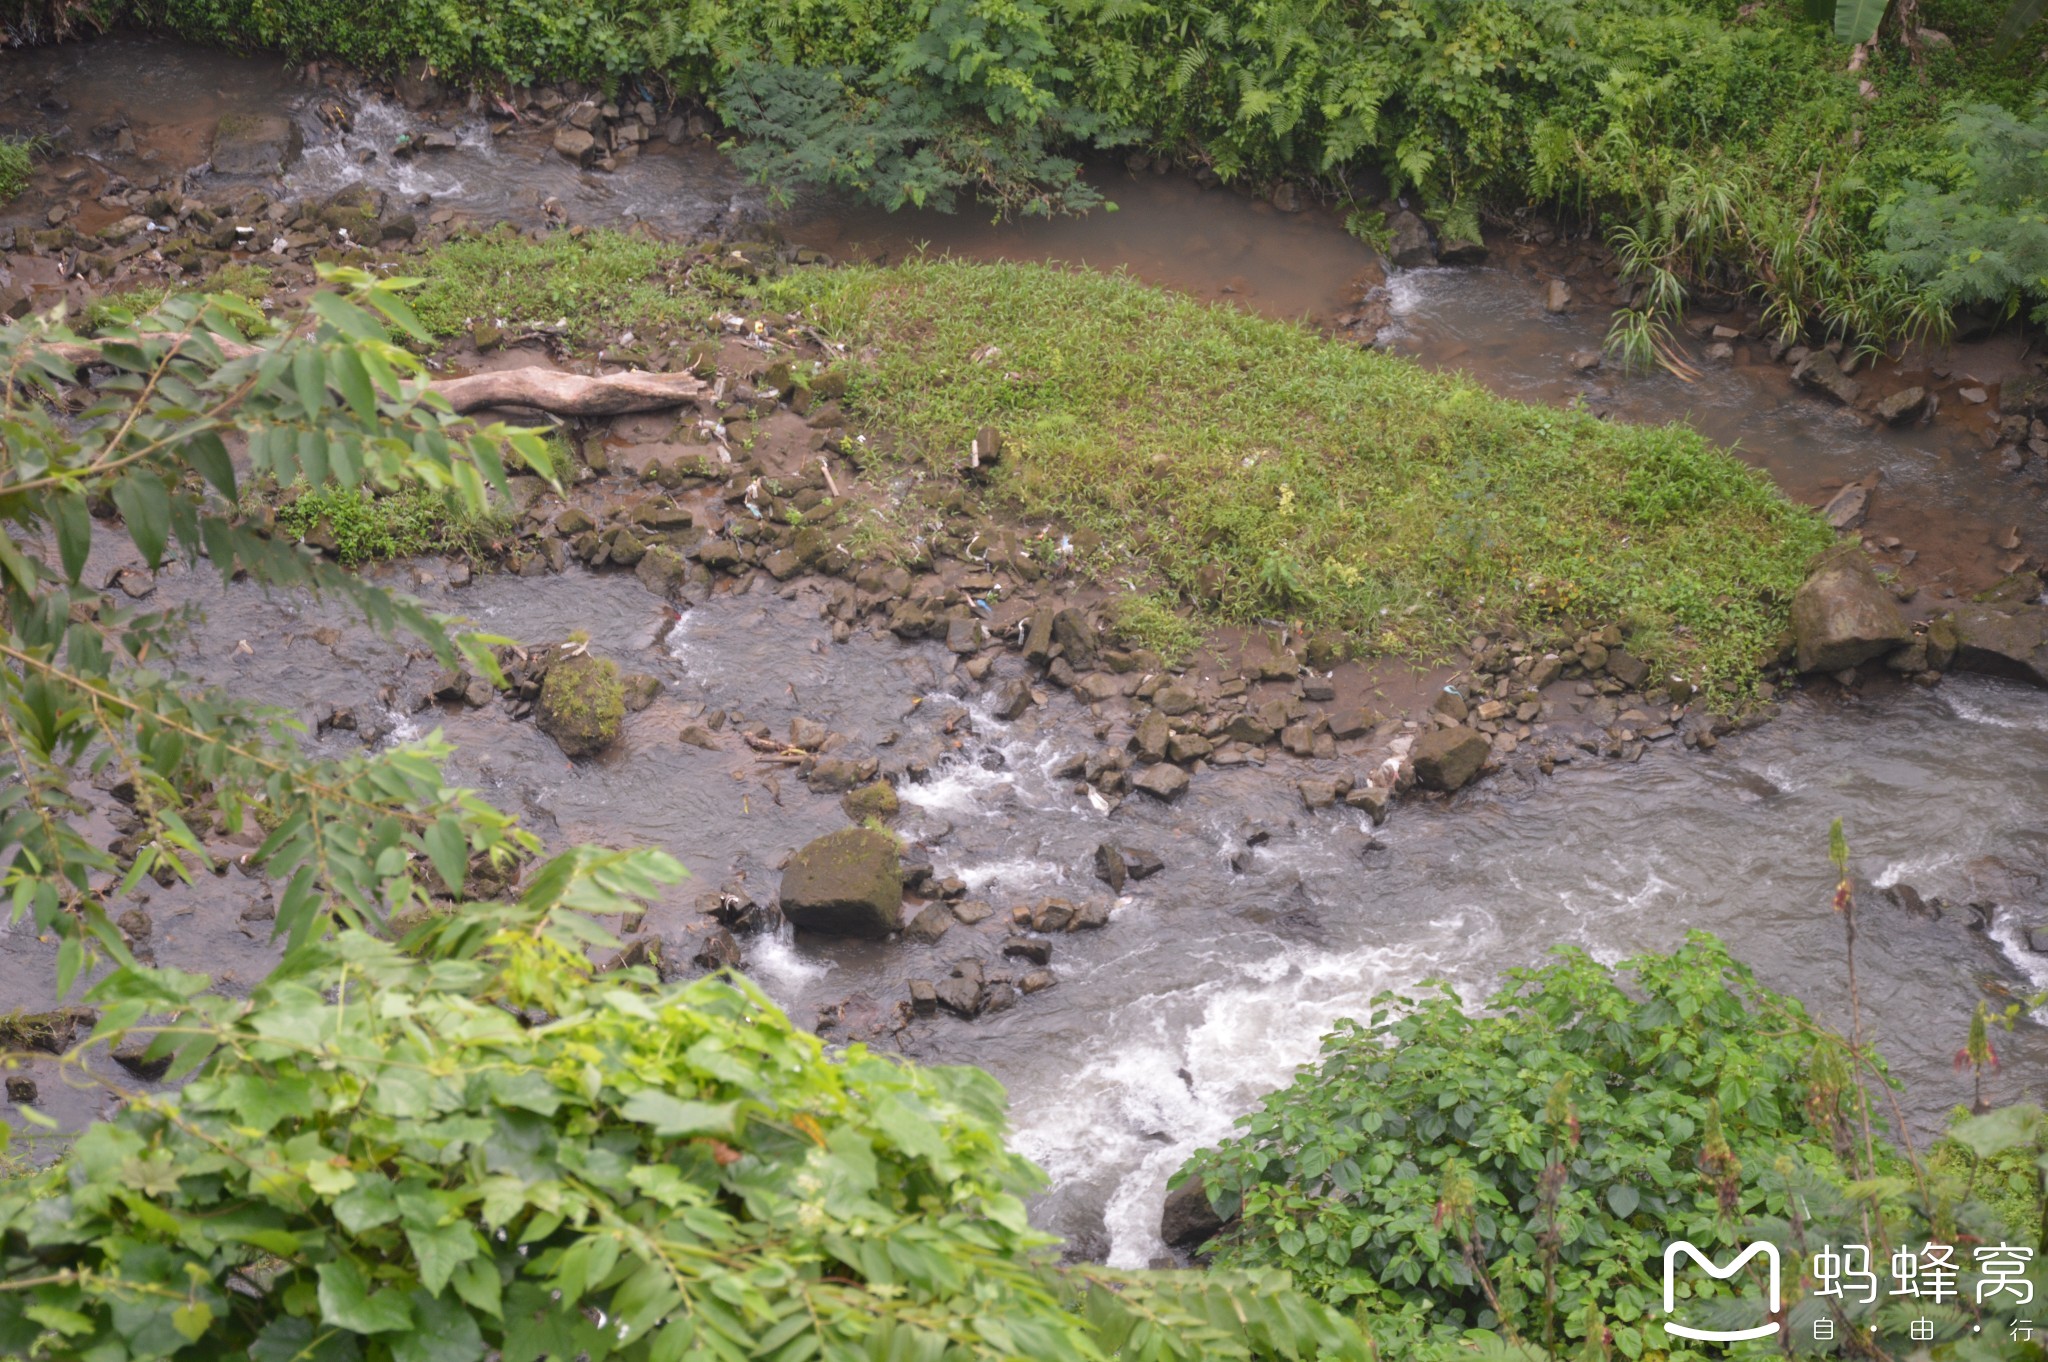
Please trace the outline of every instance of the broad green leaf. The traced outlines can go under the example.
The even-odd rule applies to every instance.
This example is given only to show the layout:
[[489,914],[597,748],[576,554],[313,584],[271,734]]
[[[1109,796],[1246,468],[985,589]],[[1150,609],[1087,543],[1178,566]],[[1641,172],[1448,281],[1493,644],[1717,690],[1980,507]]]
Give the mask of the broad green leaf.
[[698,1134],[731,1135],[739,1104],[735,1102],[710,1103],[681,1099],[653,1089],[642,1089],[631,1094],[620,1108],[621,1115],[630,1120],[650,1126],[656,1135],[675,1136]]
[[184,457],[221,496],[231,502],[236,501],[239,494],[232,460],[218,434],[208,431],[190,437],[180,446]]
[[454,814],[445,814],[425,830],[423,842],[434,867],[451,894],[459,897],[462,893],[468,862],[468,845],[461,823]]
[[394,1288],[371,1289],[370,1278],[354,1258],[342,1257],[320,1265],[316,1270],[319,1306],[326,1321],[361,1334],[374,1334],[407,1329],[413,1325],[412,1311],[405,1296]]
[[301,345],[293,358],[293,375],[295,388],[307,419],[318,422],[326,409],[328,396],[323,356],[317,346]]
[[153,472],[137,469],[129,472],[116,483],[111,495],[123,519],[131,538],[147,564],[153,568],[161,565],[167,541],[170,516],[169,493],[162,480]]
[[1640,1194],[1634,1186],[1627,1183],[1618,1182],[1609,1185],[1606,1192],[1606,1200],[1615,1215],[1625,1220],[1634,1214],[1640,1202]]
[[91,545],[91,519],[85,498],[74,490],[67,489],[54,495],[51,500],[61,559],[67,580],[76,583],[88,557]]

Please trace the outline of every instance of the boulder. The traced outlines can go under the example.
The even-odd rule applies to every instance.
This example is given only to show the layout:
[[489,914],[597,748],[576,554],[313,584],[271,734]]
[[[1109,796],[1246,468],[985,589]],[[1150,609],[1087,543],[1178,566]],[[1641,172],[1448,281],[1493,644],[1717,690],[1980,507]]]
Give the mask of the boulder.
[[1213,1237],[1228,1222],[1211,1205],[1204,1182],[1199,1176],[1190,1176],[1166,1194],[1160,1226],[1161,1239],[1170,1247],[1192,1252]]
[[1809,354],[1795,366],[1791,376],[1796,383],[1812,391],[1823,394],[1846,406],[1854,406],[1861,394],[1862,386],[1860,382],[1843,373],[1835,358],[1824,350],[1816,350]]
[[1914,385],[1897,391],[1880,400],[1873,409],[1874,414],[1887,424],[1898,425],[1919,418],[1926,409],[1928,395],[1924,387]]
[[1401,209],[1388,218],[1388,228],[1391,240],[1388,256],[1391,263],[1400,268],[1424,267],[1434,265],[1437,259],[1427,226],[1417,214]]
[[1109,843],[1098,844],[1094,855],[1093,870],[1094,876],[1107,884],[1113,893],[1121,893],[1126,883],[1128,868],[1120,849]]
[[1162,762],[1145,769],[1131,781],[1132,787],[1154,798],[1169,802],[1176,799],[1186,791],[1190,782],[1188,774],[1178,766]]
[[935,903],[925,906],[904,928],[904,940],[921,944],[932,944],[937,942],[954,924],[954,916],[948,906],[942,903]]
[[1846,544],[1827,555],[1794,597],[1791,614],[1800,671],[1836,673],[1887,653],[1910,640],[1911,632],[1892,593],[1878,580],[1870,560],[1858,544]]
[[1554,278],[1547,283],[1544,300],[1545,311],[1552,314],[1562,314],[1568,311],[1573,296],[1569,285],[1564,279]]
[[1125,846],[1121,850],[1129,879],[1133,881],[1141,881],[1161,872],[1164,868],[1163,861],[1157,854],[1145,849]]
[[223,175],[278,176],[297,160],[303,149],[303,136],[296,123],[285,115],[230,113],[217,122],[210,159],[215,172]]
[[864,823],[872,819],[885,820],[895,817],[900,810],[900,802],[893,786],[885,780],[878,780],[847,792],[841,799],[842,808],[850,819],[857,823]]
[[564,127],[557,130],[553,139],[553,149],[565,158],[580,162],[585,161],[593,154],[596,146],[596,139],[589,131],[572,127]]
[[662,693],[662,684],[658,678],[646,673],[634,673],[624,676],[621,683],[623,702],[627,711],[636,713],[646,710]]
[[571,758],[593,755],[606,749],[618,738],[625,711],[624,690],[615,663],[585,654],[554,659],[542,684],[535,716],[536,723]]
[[1448,265],[1475,265],[1484,263],[1489,255],[1489,249],[1478,239],[1450,236],[1445,236],[1442,241],[1438,255],[1439,262]]
[[1868,512],[1870,488],[1865,481],[1846,484],[1822,507],[1821,514],[1837,532],[1856,528],[1864,522]]
[[1491,750],[1491,745],[1486,736],[1466,727],[1454,726],[1430,731],[1417,739],[1411,752],[1411,759],[1418,783],[1425,788],[1449,792],[1461,788],[1477,776]]
[[780,899],[783,914],[798,928],[827,935],[884,938],[902,929],[902,875],[898,842],[887,833],[856,827],[843,829],[814,840],[796,852],[781,876]]
[[1957,610],[1952,621],[1955,636],[1954,665],[1961,669],[2022,680],[2037,686],[2048,686],[2048,608],[2036,605],[1997,608],[1987,605],[1969,605]]
[[1030,707],[1034,700],[1029,684],[1020,677],[1003,684],[997,693],[994,708],[995,717],[1004,721],[1013,721],[1018,718]]

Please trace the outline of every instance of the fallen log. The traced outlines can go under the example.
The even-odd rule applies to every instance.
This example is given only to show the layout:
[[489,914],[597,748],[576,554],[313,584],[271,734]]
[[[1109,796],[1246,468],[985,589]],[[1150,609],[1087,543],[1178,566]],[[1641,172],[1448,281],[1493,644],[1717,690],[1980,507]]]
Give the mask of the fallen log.
[[[426,388],[444,397],[456,412],[464,414],[490,408],[523,408],[561,416],[608,416],[660,410],[691,403],[707,390],[707,385],[692,373],[658,373],[635,370],[595,376],[580,375],[537,366],[427,380]],[[102,361],[99,343],[47,343],[40,348],[77,367]],[[226,359],[235,360],[261,353],[257,347],[219,336],[208,337]],[[170,333],[148,333],[141,340],[178,339]]]

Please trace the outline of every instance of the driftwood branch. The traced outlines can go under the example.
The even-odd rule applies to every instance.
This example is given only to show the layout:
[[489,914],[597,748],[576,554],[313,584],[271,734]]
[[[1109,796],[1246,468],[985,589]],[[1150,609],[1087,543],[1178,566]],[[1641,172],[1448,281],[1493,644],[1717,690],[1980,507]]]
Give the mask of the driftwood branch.
[[[589,377],[534,365],[520,368],[429,380],[426,387],[444,397],[459,414],[497,407],[520,407],[563,416],[606,416],[659,410],[690,403],[706,391],[706,384],[692,374],[633,371]],[[99,343],[51,343],[39,347],[73,365],[83,366],[103,359]],[[259,348],[219,336],[208,338],[228,361],[259,354]],[[173,333],[148,333],[141,340],[179,339]]]

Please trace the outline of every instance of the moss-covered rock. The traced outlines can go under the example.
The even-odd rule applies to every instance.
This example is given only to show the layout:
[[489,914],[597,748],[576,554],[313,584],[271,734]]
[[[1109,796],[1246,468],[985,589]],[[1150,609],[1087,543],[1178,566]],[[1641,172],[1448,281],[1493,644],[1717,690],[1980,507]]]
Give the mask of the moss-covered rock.
[[797,928],[829,935],[884,938],[902,929],[902,876],[898,844],[890,834],[852,826],[816,839],[796,852],[782,875],[780,898],[783,912]]
[[554,659],[549,668],[541,689],[536,715],[537,725],[558,743],[563,752],[572,758],[593,755],[607,749],[618,737],[625,712],[624,689],[615,663],[585,654]]
[[852,790],[842,796],[841,805],[850,819],[857,823],[864,823],[871,819],[890,819],[898,813],[900,806],[898,797],[892,785],[883,779]]

